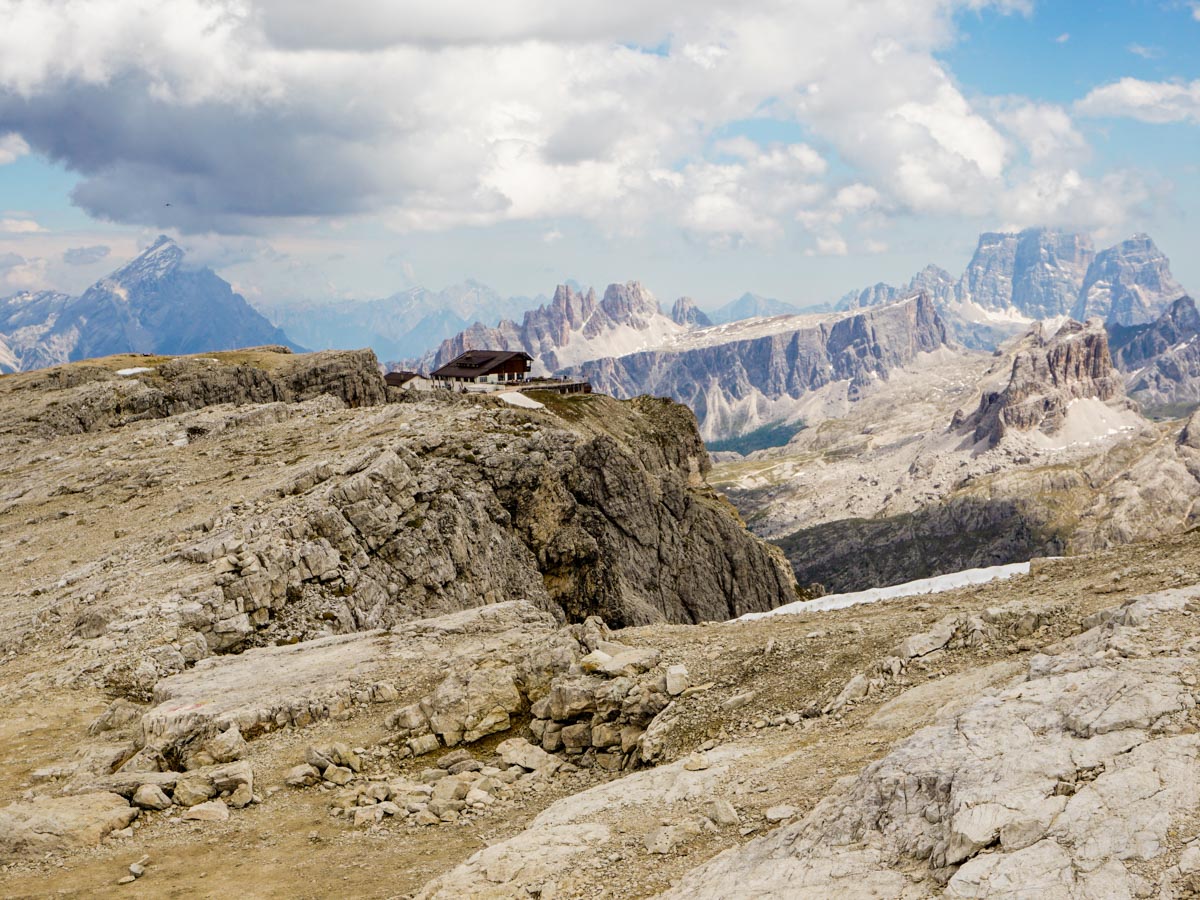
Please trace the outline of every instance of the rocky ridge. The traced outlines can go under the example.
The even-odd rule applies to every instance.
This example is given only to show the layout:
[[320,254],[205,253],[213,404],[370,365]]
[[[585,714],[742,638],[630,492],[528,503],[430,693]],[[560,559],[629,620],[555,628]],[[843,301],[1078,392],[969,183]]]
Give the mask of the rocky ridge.
[[589,362],[568,371],[572,375],[588,379],[596,389],[622,398],[647,393],[671,397],[693,409],[707,438],[738,434],[793,414],[806,395],[825,386],[841,382],[850,401],[870,383],[946,344],[946,329],[927,294],[884,307],[870,308],[837,317],[786,317],[765,321],[762,335],[742,338],[726,325],[700,331],[663,348]]
[[1174,302],[1153,322],[1136,326],[1109,326],[1109,340],[1115,364],[1126,377],[1126,389],[1130,396],[1149,407],[1200,402],[1200,343],[1196,340],[1200,332],[1200,316],[1191,297],[1184,296]]
[[547,374],[582,360],[621,353],[680,332],[686,327],[663,314],[656,299],[638,282],[609,285],[600,299],[592,288],[582,293],[569,285],[559,285],[550,303],[526,312],[520,324],[504,319],[493,329],[478,323],[446,341],[415,363],[417,370],[429,371],[442,365],[469,349],[523,350],[533,356],[535,374]]

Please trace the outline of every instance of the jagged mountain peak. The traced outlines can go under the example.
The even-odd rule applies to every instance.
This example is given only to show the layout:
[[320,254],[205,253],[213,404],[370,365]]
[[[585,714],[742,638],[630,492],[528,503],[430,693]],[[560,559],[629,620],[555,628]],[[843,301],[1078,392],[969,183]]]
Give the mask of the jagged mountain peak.
[[703,327],[709,327],[713,324],[709,317],[697,306],[691,297],[684,296],[677,299],[672,307],[671,318],[676,324],[688,326]]
[[155,241],[130,262],[113,272],[103,281],[121,284],[127,284],[163,278],[178,268],[185,258],[185,251],[172,239],[165,235],[159,235]]
[[1122,325],[1135,325],[1151,322],[1173,301],[1186,293],[1170,272],[1169,260],[1146,233],[1139,233],[1096,254],[1086,272],[1072,315],[1078,319],[1100,314],[1109,322]]
[[1026,432],[1038,430],[1050,436],[1062,430],[1072,404],[1078,400],[1092,399],[1105,402],[1124,397],[1123,381],[1114,368],[1103,320],[1097,317],[1084,322],[1068,319],[1050,336],[1042,322],[1038,322],[1017,345],[1007,385],[1001,391],[985,392],[975,413],[968,418],[957,413],[951,427],[973,429],[973,441],[996,445],[1011,431]]

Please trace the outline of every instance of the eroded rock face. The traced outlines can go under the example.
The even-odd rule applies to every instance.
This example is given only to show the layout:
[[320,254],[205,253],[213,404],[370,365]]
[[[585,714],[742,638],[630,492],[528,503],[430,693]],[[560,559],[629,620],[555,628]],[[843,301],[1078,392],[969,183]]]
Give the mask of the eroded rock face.
[[178,357],[129,377],[116,375],[112,368],[90,364],[52,369],[22,377],[13,390],[28,400],[28,406],[8,412],[16,417],[3,424],[13,430],[48,435],[92,432],[142,420],[163,418],[220,404],[259,405],[301,402],[324,396],[351,407],[377,405],[386,401],[385,386],[372,351],[331,351],[293,355],[287,347],[263,347],[240,351],[246,361],[198,357]]
[[996,444],[1009,430],[1026,431],[1038,429],[1051,434],[1060,429],[1071,401],[1088,398],[1107,401],[1123,393],[1121,380],[1113,368],[1105,331],[1101,322],[1093,320],[1084,325],[1069,319],[1051,338],[1046,338],[1039,323],[1026,339],[1026,348],[1016,355],[1008,384],[1003,391],[985,394],[976,413],[962,424],[974,428],[974,440]]
[[977,248],[957,287],[958,297],[990,309],[1014,308],[1033,319],[1066,314],[1076,303],[1080,286],[1095,254],[1090,239],[1085,235],[1032,227],[1018,233],[986,233],[980,236]]
[[835,381],[849,381],[851,396],[874,378],[886,378],[891,369],[913,361],[918,354],[946,345],[946,329],[929,296],[923,293],[910,301],[880,308],[869,308],[831,323],[807,326],[766,336],[712,343],[681,350],[654,350],[588,362],[567,373],[589,379],[597,390],[619,397],[629,397],[644,393],[668,396],[692,408],[700,422],[704,434],[711,436],[733,434],[738,430],[738,420],[745,417],[745,405],[760,397],[764,402],[785,397],[795,398]]
[[[1200,739],[1184,728],[1195,707],[1187,646],[1177,638],[1169,649],[1158,647],[1156,617],[1190,608],[1200,590],[1189,588],[1145,596],[1094,617],[1094,627],[1068,642],[1057,656],[1035,656],[1024,679],[952,713],[900,743],[892,752],[828,795],[806,818],[695,869],[666,897],[931,896],[974,897],[1034,894],[1053,897],[1150,896],[1139,866],[1171,851],[1173,824],[1190,817],[1200,797]],[[1164,888],[1182,873],[1177,866],[1158,876]]]
[[700,327],[710,327],[713,323],[709,317],[698,307],[690,297],[679,297],[672,306],[671,317],[676,324],[683,325],[692,325]]
[[602,348],[608,336],[619,330],[649,331],[664,323],[671,327],[672,320],[663,315],[654,296],[637,281],[610,285],[599,299],[592,288],[580,293],[568,285],[558,285],[551,303],[526,312],[520,323],[504,319],[493,328],[478,323],[441,343],[437,350],[425,355],[416,365],[424,371],[443,365],[467,350],[481,348],[525,351],[534,356],[534,372],[553,372],[561,366],[560,360],[604,355],[603,348],[593,353],[579,349],[593,343]]
[[1133,326],[1109,325],[1109,341],[1115,364],[1126,376],[1129,395],[1147,405],[1200,401],[1200,318],[1193,299],[1185,295],[1172,303],[1159,318],[1150,323]]
[[1103,316],[1107,322],[1127,326],[1136,325],[1152,321],[1172,302],[1186,293],[1171,274],[1168,259],[1145,233],[1137,235],[1097,254],[1089,266],[1076,303],[1071,311],[1072,317],[1081,320],[1094,316]]
[[595,613],[614,625],[723,619],[785,603],[794,592],[791,573],[781,555],[746,532],[727,506],[703,484],[708,458],[689,412],[666,401],[640,398],[624,408],[605,397],[586,401],[605,419],[606,428],[579,432],[534,426],[524,414],[500,410],[461,429],[429,433],[368,451],[335,465],[319,465],[284,489],[284,499],[267,515],[241,524],[256,537],[248,541],[226,529],[182,551],[183,558],[208,568],[216,582],[190,592],[185,620],[215,650],[233,648],[291,608],[335,608],[345,631],[369,628],[517,597],[577,622]]

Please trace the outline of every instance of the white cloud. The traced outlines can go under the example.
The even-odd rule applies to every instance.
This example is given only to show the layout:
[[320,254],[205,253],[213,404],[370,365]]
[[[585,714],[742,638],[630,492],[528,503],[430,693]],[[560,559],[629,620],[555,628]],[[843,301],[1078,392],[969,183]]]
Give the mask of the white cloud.
[[28,145],[20,135],[15,133],[0,135],[0,165],[7,165],[28,154],[30,149]]
[[1196,21],[1200,21],[1200,2],[1194,2],[1191,4],[1192,16]]
[[1150,60],[1160,58],[1164,55],[1164,51],[1160,47],[1142,45],[1137,43],[1132,43],[1126,48],[1130,53],[1138,56],[1144,59]]
[[40,232],[44,229],[34,220],[30,218],[0,218],[0,233],[7,234],[32,234]]
[[1153,82],[1127,77],[1116,82],[1094,89],[1076,104],[1076,112],[1082,115],[1102,117],[1127,117],[1154,124],[1181,122],[1200,123],[1200,79],[1189,82]]
[[1018,98],[1003,105],[997,112],[997,120],[1027,150],[1032,161],[1036,164],[1055,162],[1071,164],[1086,158],[1089,150],[1086,140],[1076,128],[1068,112],[1063,107],[1053,104],[1035,103]]
[[0,253],[0,289],[5,293],[27,290],[38,290],[44,288],[46,283],[47,261],[43,258],[25,258],[17,253]]
[[[965,97],[937,55],[956,39],[955,16],[964,9],[1030,14],[1025,0],[911,0],[905,3],[749,0],[734,10],[716,0],[648,0],[644,3],[447,0],[443,2],[350,0],[334,5],[264,0],[0,0],[0,117],[32,147],[82,174],[75,201],[97,217],[191,234],[265,232],[277,223],[373,217],[405,232],[526,220],[547,223],[571,216],[591,220],[607,233],[634,233],[661,219],[707,245],[728,247],[775,241],[795,222],[835,250],[834,234],[892,213],[992,215],[1038,194],[1057,153],[1075,165],[1087,149],[1061,108],[1032,106],[999,115],[988,100]],[[773,124],[806,140],[719,138],[731,133],[770,134]],[[836,185],[826,156],[839,160]]]
[[1054,39],[1056,43],[1061,44],[1067,43],[1070,39],[1071,35],[1065,32],[1060,34]]
[[554,228],[542,234],[542,241],[547,244],[558,242],[563,238],[563,234],[558,228]]
[[848,244],[840,235],[834,233],[817,237],[814,247],[805,250],[805,256],[848,256]]

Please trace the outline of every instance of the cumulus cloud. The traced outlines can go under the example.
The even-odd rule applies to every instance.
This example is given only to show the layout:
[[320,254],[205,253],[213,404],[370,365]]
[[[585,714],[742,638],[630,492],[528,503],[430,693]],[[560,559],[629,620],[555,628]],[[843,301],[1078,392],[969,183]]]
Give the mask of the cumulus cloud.
[[[575,3],[345,0],[337,5],[251,0],[0,0],[0,131],[82,176],[72,199],[95,217],[190,234],[264,233],[279,222],[371,216],[402,232],[583,216],[610,233],[634,232],[661,218],[716,248],[774,241],[797,221],[830,253],[853,218],[906,212],[993,215],[1039,187],[1053,153],[1079,150],[1069,118],[1038,109],[1005,117],[961,92],[937,54],[955,40],[955,16],[964,9],[1029,14],[1026,0],[914,0],[904,3],[750,0],[733,10],[717,0],[579,0]],[[758,121],[787,125],[813,139],[787,142],[728,138]],[[851,171],[833,183],[827,155]]]
[[12,252],[0,253],[0,290],[6,294],[13,291],[34,290],[43,288],[46,283],[46,260],[42,258],[27,258]]
[[1074,164],[1090,155],[1086,140],[1076,127],[1069,113],[1063,107],[1053,104],[1029,102],[1018,98],[1002,104],[997,113],[998,121],[1027,151],[1032,162],[1039,165],[1050,163]]
[[1129,77],[1094,89],[1076,104],[1076,111],[1082,115],[1100,117],[1127,117],[1154,124],[1181,122],[1200,123],[1200,79],[1189,82],[1154,82]]
[[39,223],[31,218],[23,217],[13,217],[11,218],[0,218],[0,233],[7,234],[33,234],[43,231]]
[[84,247],[68,248],[63,252],[62,259],[66,264],[76,266],[85,266],[94,264],[108,257],[111,251],[110,247],[106,245],[93,245]]
[[6,165],[29,153],[29,146],[19,134],[13,133],[0,134],[0,165]]

